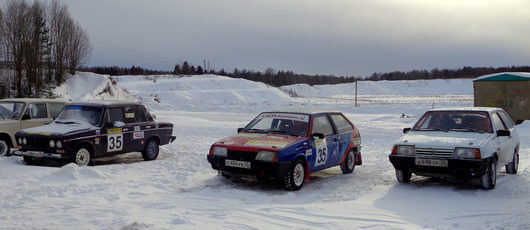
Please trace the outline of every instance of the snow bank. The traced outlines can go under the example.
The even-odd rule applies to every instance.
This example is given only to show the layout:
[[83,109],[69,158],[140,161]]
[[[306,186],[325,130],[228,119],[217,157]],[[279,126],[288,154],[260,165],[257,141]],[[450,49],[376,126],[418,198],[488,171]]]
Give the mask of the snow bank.
[[[450,79],[446,80],[425,80],[403,81],[359,81],[357,87],[359,95],[469,95],[473,94],[473,86],[472,79]],[[306,84],[298,84],[279,87],[280,89],[286,92],[294,92],[294,95],[302,97],[313,97],[327,98],[338,97],[341,95],[355,95],[355,83],[346,83],[348,84],[326,85],[320,85],[310,86]]]
[[119,76],[115,78],[119,85],[140,99],[143,103],[156,110],[181,110],[202,111],[230,107],[242,107],[252,105],[259,105],[284,104],[292,102],[292,98],[277,88],[269,86],[265,84],[242,79],[238,79],[214,75],[200,75],[183,77],[174,75],[159,75],[157,76]]
[[121,88],[113,78],[108,75],[103,75],[92,73],[82,72],[78,72],[66,80],[64,84],[54,89],[54,94],[61,98],[73,101],[104,100],[136,100],[130,94]]

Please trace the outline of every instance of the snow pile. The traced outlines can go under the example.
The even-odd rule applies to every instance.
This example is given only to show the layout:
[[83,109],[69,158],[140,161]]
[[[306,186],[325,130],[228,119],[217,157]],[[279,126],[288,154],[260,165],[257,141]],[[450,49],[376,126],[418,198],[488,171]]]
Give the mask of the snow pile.
[[129,93],[122,89],[113,78],[108,75],[103,75],[84,72],[77,72],[76,74],[68,78],[65,83],[54,90],[54,94],[61,98],[73,101],[105,100],[136,100]]
[[[357,86],[358,94],[361,95],[469,95],[473,94],[473,86],[472,79],[450,79],[448,80],[425,80],[389,81],[359,81]],[[325,85],[318,85],[312,86],[305,84],[298,84],[279,87],[280,89],[286,92],[291,92],[295,95],[302,97],[313,98],[334,98],[341,97],[341,95],[355,95],[355,83],[345,83],[347,84]]]
[[143,103],[156,110],[178,110],[201,111],[208,111],[212,109],[224,108],[243,107],[251,105],[259,105],[286,104],[292,102],[292,98],[277,88],[269,86],[265,84],[242,79],[238,79],[214,75],[197,75],[184,77],[173,75],[159,75],[155,76],[119,76],[115,78],[119,85],[132,94],[138,97]]

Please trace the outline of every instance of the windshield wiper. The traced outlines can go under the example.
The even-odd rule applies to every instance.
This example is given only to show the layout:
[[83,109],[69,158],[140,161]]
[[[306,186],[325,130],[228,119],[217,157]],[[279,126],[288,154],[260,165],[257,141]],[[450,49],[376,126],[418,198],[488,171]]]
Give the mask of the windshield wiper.
[[55,121],[56,123],[63,124],[82,124],[80,122],[72,121]]
[[453,128],[448,130],[452,131],[465,132],[474,132],[483,133],[483,131],[481,130],[470,128]]
[[267,131],[260,129],[255,129],[251,128],[253,129],[244,129],[241,131],[246,132],[253,132],[260,133],[264,133]]
[[448,131],[447,129],[435,128],[425,128],[421,129],[417,129],[416,131],[442,131],[446,132]]
[[287,131],[281,130],[267,130],[268,133],[278,133],[287,134],[293,136],[299,136],[295,134]]

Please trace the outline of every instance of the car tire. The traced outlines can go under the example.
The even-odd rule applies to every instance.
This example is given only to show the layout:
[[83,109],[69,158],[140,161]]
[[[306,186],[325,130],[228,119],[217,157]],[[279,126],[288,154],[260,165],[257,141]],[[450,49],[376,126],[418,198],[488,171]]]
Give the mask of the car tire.
[[481,185],[483,189],[488,190],[495,188],[496,182],[496,178],[497,174],[496,165],[497,164],[495,159],[492,159],[485,173],[480,178]]
[[0,140],[0,156],[8,156],[9,154],[10,148],[8,144],[5,140],[1,139],[3,140]]
[[144,149],[143,151],[142,149],[142,156],[145,161],[149,161],[154,160],[156,159],[159,153],[159,145],[158,141],[154,138],[151,138],[147,143]]
[[73,157],[72,162],[76,164],[81,167],[86,166],[88,166],[92,164],[92,153],[85,147],[81,147],[79,148],[78,148]]
[[511,162],[505,166],[506,172],[509,174],[516,174],[518,170],[519,159],[519,155],[517,149],[514,153],[514,158],[513,156],[512,162]]
[[397,180],[401,183],[406,183],[410,182],[411,176],[412,176],[412,172],[409,170],[400,170],[396,169],[395,171]]
[[305,178],[305,167],[303,162],[301,159],[297,159],[292,163],[290,168],[287,173],[283,178],[284,184],[285,189],[289,191],[296,191],[302,188]]
[[36,162],[37,161],[32,158],[33,157],[27,156],[23,156],[23,160],[25,161],[27,165],[34,165]]
[[346,157],[345,161],[341,164],[340,165],[341,170],[343,174],[350,174],[354,171],[356,163],[357,156],[357,152],[355,150],[351,150]]

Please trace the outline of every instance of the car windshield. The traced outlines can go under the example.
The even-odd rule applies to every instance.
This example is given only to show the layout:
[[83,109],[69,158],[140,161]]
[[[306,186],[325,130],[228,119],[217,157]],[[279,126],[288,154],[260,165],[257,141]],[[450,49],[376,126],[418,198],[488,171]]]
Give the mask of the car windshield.
[[272,133],[304,137],[307,136],[309,125],[309,115],[290,113],[262,113],[243,129],[242,132]]
[[76,123],[79,124],[88,123],[92,125],[99,125],[101,118],[103,109],[99,107],[70,105],[69,106],[65,106],[55,121],[56,123],[65,124],[72,124]]
[[3,119],[14,119],[18,120],[22,114],[25,106],[25,103],[21,102],[0,102],[0,118]]
[[490,119],[487,112],[473,111],[429,111],[422,116],[415,125],[412,130],[415,131],[450,131],[467,132],[492,133],[493,131]]

